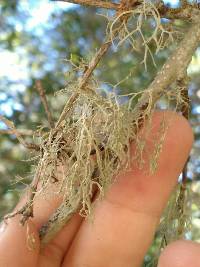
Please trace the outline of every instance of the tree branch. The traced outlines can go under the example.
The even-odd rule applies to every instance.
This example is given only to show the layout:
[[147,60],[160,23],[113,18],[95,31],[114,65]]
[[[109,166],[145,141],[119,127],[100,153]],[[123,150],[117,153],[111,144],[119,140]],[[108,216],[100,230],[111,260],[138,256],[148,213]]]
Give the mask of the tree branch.
[[154,80],[150,85],[145,91],[137,104],[135,108],[134,116],[136,121],[140,118],[143,118],[144,111],[148,108],[153,109],[156,102],[161,96],[163,94],[164,90],[168,88],[173,82],[183,77],[191,60],[194,53],[198,47],[200,42],[200,15],[196,16],[194,14],[195,22],[188,31],[183,39],[170,57],[166,62],[162,68],[158,73]]
[[193,15],[195,10],[196,11],[198,12],[199,8],[199,6],[194,4],[191,4],[187,3],[187,5],[184,5],[179,8],[171,8],[165,5],[163,1],[161,1],[157,3],[156,6],[161,17],[169,19],[178,19],[189,20],[187,19],[193,20]]
[[33,204],[34,198],[36,194],[38,185],[41,175],[42,171],[43,163],[44,162],[40,161],[37,167],[36,174],[35,172],[34,178],[29,189],[28,196],[28,198],[25,205],[11,213],[7,214],[4,218],[5,223],[7,223],[7,220],[19,214],[20,216],[21,214],[20,223],[22,225],[24,225],[27,220],[31,217],[33,217]]
[[[113,43],[110,41],[106,41],[108,42],[103,43],[100,48],[94,56],[90,63],[89,64],[88,68],[82,77],[79,83],[79,85],[77,91],[82,90],[83,90],[90,78],[94,70],[111,45]],[[73,94],[66,104],[56,124],[55,128],[59,127],[59,126],[69,111],[71,107],[78,97],[79,96],[79,92],[75,92],[77,93]]]
[[[127,11],[132,9],[134,7],[142,4],[143,0],[130,0],[122,1],[121,4],[114,3],[110,2],[91,0],[51,0],[54,1],[59,1],[77,4],[81,5],[94,7],[98,8],[102,8],[114,10],[123,12],[125,7]],[[192,14],[194,10],[198,10],[200,9],[198,5],[199,4],[192,4],[188,3],[184,5],[183,5],[179,8],[171,8],[165,5],[163,1],[158,1],[155,5],[157,9],[161,16],[161,17],[171,19],[192,19]]]
[[[22,136],[33,136],[34,132],[34,131],[26,129],[16,129],[18,133]],[[7,129],[0,129],[0,134],[13,134],[13,130]]]
[[111,9],[118,10],[120,7],[120,5],[116,3],[102,1],[100,0],[51,0],[54,1],[59,1],[71,3],[76,4],[87,6],[95,7],[98,8]]
[[47,115],[48,123],[49,121],[50,128],[53,128],[54,126],[53,118],[49,108],[46,96],[45,91],[40,80],[39,80],[37,81],[36,82],[36,88],[39,94],[44,107],[45,111]]
[[38,145],[31,143],[26,142],[22,137],[21,133],[16,129],[14,123],[1,115],[0,116],[0,120],[9,128],[12,133],[13,134],[14,134],[20,143],[25,147],[29,149],[32,149],[38,151],[40,150],[40,147]]

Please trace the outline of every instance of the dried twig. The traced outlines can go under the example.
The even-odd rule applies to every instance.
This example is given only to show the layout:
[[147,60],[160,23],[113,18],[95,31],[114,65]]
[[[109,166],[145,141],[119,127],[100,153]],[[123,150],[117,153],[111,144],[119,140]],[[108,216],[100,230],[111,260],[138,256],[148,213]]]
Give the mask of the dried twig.
[[77,92],[71,96],[71,97],[66,104],[56,124],[55,129],[59,127],[61,123],[64,119],[69,111],[71,107],[78,97],[79,95],[79,91],[84,89],[90,78],[94,70],[102,58],[108,50],[112,43],[111,41],[106,41],[106,42],[102,44],[100,48],[94,56],[89,65],[86,71],[83,75],[79,83]]
[[31,217],[33,217],[33,203],[35,195],[36,194],[38,185],[42,170],[42,161],[40,161],[37,167],[37,169],[32,183],[29,189],[29,192],[28,199],[25,205],[22,206],[22,208],[18,209],[12,213],[9,214],[4,217],[5,224],[6,223],[8,219],[15,217],[17,215],[21,215],[20,222],[21,225],[24,225],[27,220]]
[[102,1],[100,0],[68,0],[70,1],[66,0],[51,0],[54,1],[59,1],[71,3],[87,6],[89,6],[98,8],[111,9],[118,10],[120,7],[120,5],[116,3]]
[[[32,136],[34,135],[34,131],[26,129],[17,129],[17,132],[22,136]],[[13,134],[13,131],[9,129],[0,129],[0,134]]]
[[46,112],[48,121],[51,128],[55,127],[54,126],[53,118],[51,113],[49,107],[46,96],[45,91],[40,80],[39,80],[37,81],[36,82],[36,88],[39,94],[44,107],[45,111]]
[[1,115],[0,116],[0,120],[4,122],[5,124],[16,137],[23,146],[29,149],[32,149],[38,151],[40,150],[40,147],[38,145],[31,143],[26,142],[22,137],[22,134],[15,128],[14,123]]
[[156,8],[158,9],[158,13],[159,12],[161,17],[171,19],[180,19],[189,20],[193,20],[193,16],[194,12],[198,11],[199,10],[199,6],[196,4],[191,4],[187,3],[187,5],[184,5],[178,8],[170,8],[170,7],[165,5],[163,1],[161,1],[156,4]]
[[[194,10],[198,10],[200,5],[196,4],[191,4],[187,3],[186,5],[183,5],[179,8],[171,8],[165,5],[163,1],[158,1],[155,5],[155,6],[160,14],[160,16],[165,18],[172,19],[192,19],[192,14]],[[142,4],[144,2],[141,0],[127,0],[119,4],[111,2],[100,1],[92,0],[51,0],[54,1],[59,1],[77,4],[99,8],[102,8],[115,10],[119,12],[123,12],[123,10],[124,6],[126,10],[130,10],[134,7]],[[130,3],[129,4],[129,5],[125,3],[126,2]]]

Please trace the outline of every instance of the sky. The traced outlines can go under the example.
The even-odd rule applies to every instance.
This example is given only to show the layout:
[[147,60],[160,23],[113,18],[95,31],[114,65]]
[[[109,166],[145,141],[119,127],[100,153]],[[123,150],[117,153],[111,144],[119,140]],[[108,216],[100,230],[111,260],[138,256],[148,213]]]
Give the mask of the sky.
[[[42,29],[47,22],[53,11],[57,10],[59,13],[59,10],[64,10],[73,7],[78,6],[72,4],[61,2],[53,2],[46,0],[34,1],[36,0],[21,0],[19,9],[23,12],[25,11],[30,17],[27,22],[26,29],[30,31],[42,31]],[[12,73],[12,81],[18,81],[27,80],[28,78],[27,62],[26,57],[21,57],[16,52],[12,52],[7,50],[0,51],[0,77],[6,77]],[[19,22],[15,21],[15,27],[16,31],[21,31],[23,26],[22,23],[24,22]]]
[[[19,10],[29,16],[25,26],[22,21],[18,21],[12,18],[9,18],[9,21],[14,24],[16,32],[22,31],[24,26],[27,31],[33,31],[38,33],[38,35],[42,35],[43,29],[47,23],[49,18],[53,12],[57,12],[71,8],[77,7],[77,5],[61,2],[56,2],[45,0],[36,1],[34,0],[21,0],[19,3]],[[28,57],[27,53],[25,49],[20,48],[20,53],[17,53],[17,51],[11,51],[4,49],[0,49],[0,79],[8,79],[13,82],[14,86],[10,86],[9,89],[11,91],[23,91],[26,89],[26,85],[29,81],[30,74],[28,66]],[[19,110],[22,108],[20,104],[15,102],[11,98],[5,103],[1,104],[0,108],[0,112],[9,117],[12,113],[12,109]],[[0,93],[0,100],[6,99],[6,92],[4,93]]]

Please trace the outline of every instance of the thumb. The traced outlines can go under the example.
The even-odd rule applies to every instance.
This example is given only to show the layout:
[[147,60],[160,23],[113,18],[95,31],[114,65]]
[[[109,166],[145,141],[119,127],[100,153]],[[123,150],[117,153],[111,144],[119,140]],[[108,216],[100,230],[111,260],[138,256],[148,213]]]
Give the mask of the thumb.
[[19,216],[9,219],[8,223],[2,223],[0,230],[0,266],[13,267],[11,266],[20,267],[36,267],[37,265],[38,258],[40,245],[38,233],[36,228],[34,224],[30,219],[24,226],[21,226],[19,222]]

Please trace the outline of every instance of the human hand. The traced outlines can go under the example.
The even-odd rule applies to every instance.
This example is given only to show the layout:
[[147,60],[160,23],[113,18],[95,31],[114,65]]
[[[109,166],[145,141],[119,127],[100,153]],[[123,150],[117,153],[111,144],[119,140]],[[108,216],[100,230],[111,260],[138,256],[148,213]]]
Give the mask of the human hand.
[[[158,168],[152,176],[148,172],[148,166],[144,166],[142,170],[135,168],[122,174],[117,177],[116,181],[109,190],[105,198],[96,202],[94,209],[94,218],[92,222],[75,214],[71,220],[57,235],[52,241],[43,248],[40,248],[40,243],[38,235],[38,230],[47,220],[49,216],[58,205],[60,200],[55,198],[48,201],[39,197],[34,205],[34,218],[28,221],[24,227],[19,225],[19,217],[17,216],[9,220],[8,224],[0,235],[0,267],[7,267],[113,267],[137,267],[141,266],[144,256],[148,249],[151,243],[162,212],[182,170],[190,151],[193,139],[192,132],[186,120],[177,114],[170,112],[157,112],[153,118],[153,125],[152,136],[158,131],[159,123],[164,115],[166,121],[169,121],[169,125],[161,154],[159,160]],[[178,241],[168,246],[162,254],[158,266],[161,267],[200,267],[200,245],[187,241]],[[151,150],[153,144],[150,137],[148,143],[148,150]]]

